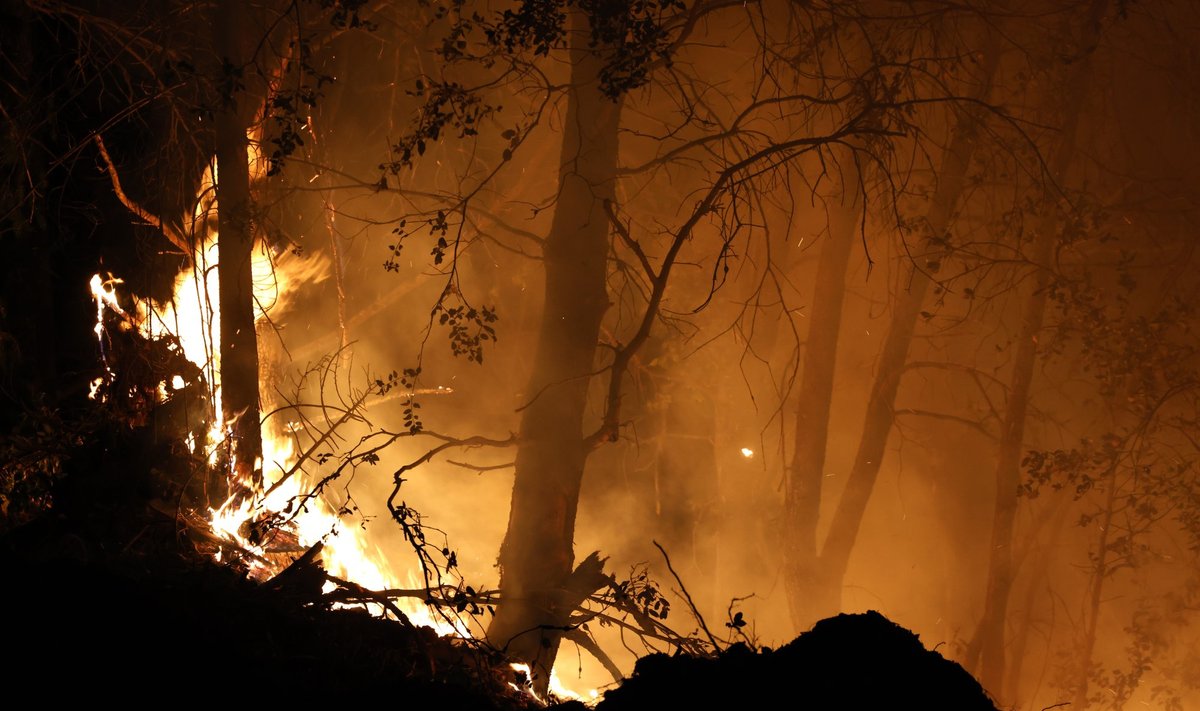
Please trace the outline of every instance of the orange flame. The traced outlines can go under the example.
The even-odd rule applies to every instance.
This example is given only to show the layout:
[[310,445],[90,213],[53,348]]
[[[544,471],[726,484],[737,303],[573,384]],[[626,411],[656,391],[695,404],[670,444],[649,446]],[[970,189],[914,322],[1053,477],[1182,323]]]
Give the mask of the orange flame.
[[[208,513],[212,532],[257,556],[248,561],[252,574],[266,576],[278,571],[267,563],[265,546],[247,537],[245,523],[275,514],[284,515],[299,544],[306,548],[322,542],[321,560],[329,574],[375,591],[399,588],[406,581],[410,587],[420,588],[415,570],[401,577],[377,547],[370,543],[362,527],[350,525],[321,497],[306,498],[312,483],[299,474],[274,487],[297,463],[297,451],[284,426],[268,421],[263,428],[263,459],[255,466],[263,471],[264,488],[248,496],[232,497]],[[214,466],[230,423],[222,422],[219,350],[214,337],[220,330],[218,239],[212,216],[218,207],[213,197],[214,165],[205,171],[192,217],[193,232],[204,233],[192,255],[192,265],[176,276],[172,298],[163,304],[134,297],[135,313],[122,310],[115,293],[122,280],[94,275],[90,284],[97,311],[96,333],[105,359],[105,374],[91,383],[91,396],[94,400],[105,381],[113,377],[104,348],[104,317],[110,310],[150,339],[176,338],[186,358],[206,373],[212,406],[212,425],[203,443],[188,435],[188,446]],[[328,259],[287,254],[276,260],[262,247],[254,251],[252,264],[256,321],[287,309],[300,286],[327,278],[330,267]],[[437,616],[421,601],[413,597],[395,603],[414,624],[433,628],[440,634],[469,638],[473,636],[465,623],[452,616]],[[594,703],[598,693],[591,689],[590,698],[569,691],[553,673],[549,685],[554,697]],[[253,180],[266,172],[258,141],[252,134],[248,156]],[[169,386],[173,390],[184,388],[183,378],[175,376]],[[166,400],[168,388],[166,382],[160,385],[160,396]],[[301,501],[300,511],[292,510]]]

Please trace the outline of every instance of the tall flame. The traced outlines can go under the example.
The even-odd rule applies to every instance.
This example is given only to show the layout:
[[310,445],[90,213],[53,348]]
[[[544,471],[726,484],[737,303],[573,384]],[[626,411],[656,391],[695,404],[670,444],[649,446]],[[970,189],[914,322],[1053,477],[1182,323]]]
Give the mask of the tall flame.
[[[254,555],[246,564],[263,577],[279,570],[268,562],[268,548],[248,534],[247,522],[274,517],[286,521],[298,544],[307,549],[321,542],[321,559],[326,570],[333,576],[376,591],[406,587],[421,588],[417,571],[398,572],[367,538],[362,527],[351,525],[322,497],[308,497],[313,483],[301,474],[286,476],[297,465],[298,455],[287,425],[276,420],[267,419],[263,427],[262,490],[231,498],[208,512],[212,532]],[[219,348],[213,335],[220,332],[218,237],[215,227],[214,166],[210,165],[203,177],[191,221],[194,234],[199,234],[190,265],[177,275],[171,299],[161,304],[133,297],[134,309],[123,309],[116,296],[121,279],[94,275],[90,284],[97,311],[96,333],[100,343],[106,374],[90,384],[93,399],[114,374],[105,351],[105,314],[110,312],[149,339],[176,338],[185,357],[204,372],[210,391],[212,425],[202,443],[189,434],[188,446],[216,466],[221,444],[227,435],[227,423],[222,421]],[[261,244],[252,255],[252,267],[256,322],[286,309],[301,285],[328,277],[329,260],[288,254],[276,259]],[[395,604],[414,624],[434,628],[439,634],[472,637],[466,624],[452,616],[435,615],[419,598],[405,598]],[[252,179],[264,174],[257,138],[251,134],[249,159]],[[564,688],[555,673],[550,680],[552,695],[594,702],[597,693],[593,690],[588,700]],[[173,391],[185,386],[177,375],[168,386]],[[158,389],[163,400],[169,395],[167,382]]]
[[[203,175],[191,219],[192,231],[198,236],[190,265],[176,276],[172,297],[162,304],[134,297],[134,308],[125,310],[117,299],[117,287],[123,283],[120,279],[93,275],[90,284],[97,311],[96,331],[109,380],[113,374],[104,345],[105,314],[111,312],[150,339],[176,338],[186,358],[204,372],[210,388],[212,425],[204,442],[188,439],[195,452],[203,451],[214,465],[229,423],[222,422],[220,357],[214,334],[220,333],[218,235],[215,229],[215,165],[210,164]],[[293,533],[303,547],[323,542],[322,560],[329,573],[374,590],[398,587],[400,582],[378,550],[367,542],[360,529],[347,525],[325,501],[315,496],[289,517]],[[267,421],[263,429],[264,491],[231,499],[209,512],[212,531],[260,557],[267,551],[244,534],[244,524],[249,520],[290,510],[307,492],[304,476],[294,476],[277,488],[272,487],[297,463],[296,447],[276,423]],[[252,255],[255,322],[286,309],[300,285],[325,279],[330,265],[327,259],[286,254],[276,258],[261,245]],[[250,134],[248,158],[252,181],[262,177],[265,170],[257,135]],[[90,396],[96,398],[106,377],[92,381]],[[175,377],[169,387],[179,389],[184,383]],[[160,386],[160,396],[167,397],[167,383]],[[417,617],[429,617],[422,605],[418,612]]]

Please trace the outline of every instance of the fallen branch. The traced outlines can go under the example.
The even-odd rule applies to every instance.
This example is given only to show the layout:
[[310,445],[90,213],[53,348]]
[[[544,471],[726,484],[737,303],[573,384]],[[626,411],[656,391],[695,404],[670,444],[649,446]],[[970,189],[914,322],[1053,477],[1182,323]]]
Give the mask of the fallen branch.
[[[403,598],[413,598],[420,599],[430,605],[451,607],[459,604],[464,601],[478,605],[494,605],[499,603],[499,591],[481,591],[469,596],[463,593],[456,585],[443,584],[438,586],[427,588],[395,589],[387,589],[376,591],[367,591],[370,595],[361,599],[352,595],[344,594],[338,595],[338,601],[355,602],[360,602],[366,599],[386,598],[392,600]],[[453,599],[433,596],[435,591],[442,595],[453,592],[458,596]]]
[[448,459],[445,463],[480,473],[515,468],[515,462],[508,462],[500,464],[490,465],[478,465],[466,462],[462,462]]
[[719,650],[720,646],[708,628],[702,615],[695,604],[679,576],[676,572],[665,549],[656,541],[651,541],[654,545],[661,553],[669,571],[679,585],[681,592],[702,629],[712,645],[714,650]]
[[602,664],[616,682],[622,681],[624,677],[619,668],[615,663],[583,629],[575,628],[563,632],[563,638],[574,643],[589,653]]
[[325,571],[325,578],[343,588],[366,598],[383,606],[390,612],[394,614],[399,622],[406,627],[412,628],[414,626],[405,613],[400,610],[389,597],[379,594],[353,582],[342,579]]
[[168,239],[171,243],[188,255],[192,252],[188,239],[174,227],[166,223],[132,200],[124,191],[117,172],[102,138],[98,132],[93,138],[104,164],[115,194],[118,199],[129,211],[148,224],[159,229]]

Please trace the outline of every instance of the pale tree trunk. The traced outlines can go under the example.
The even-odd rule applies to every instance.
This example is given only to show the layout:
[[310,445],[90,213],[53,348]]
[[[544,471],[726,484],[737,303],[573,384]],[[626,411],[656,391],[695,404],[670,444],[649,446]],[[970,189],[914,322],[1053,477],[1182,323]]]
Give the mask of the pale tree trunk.
[[[1005,641],[1008,603],[1016,570],[1013,562],[1012,549],[1025,425],[1037,355],[1038,335],[1042,327],[1051,279],[1051,262],[1059,220],[1059,210],[1049,207],[1036,226],[1034,252],[1031,258],[1037,272],[1024,304],[995,470],[996,489],[984,611],[978,631],[967,654],[968,667],[979,657],[980,682],[997,694],[1003,689],[1006,667],[1006,646]],[[1090,61],[1083,61],[1077,65],[1061,97],[1065,118],[1061,136],[1050,166],[1050,180],[1061,181],[1065,178],[1073,159],[1081,105],[1086,95]],[[1106,0],[1095,2],[1083,47],[1093,47]],[[1053,204],[1059,188],[1044,190],[1043,204]]]
[[1117,485],[1114,465],[1110,473],[1109,490],[1107,495],[1105,508],[1100,524],[1100,533],[1096,549],[1096,562],[1089,585],[1085,627],[1078,656],[1078,678],[1076,682],[1075,696],[1072,708],[1083,709],[1087,707],[1093,656],[1096,644],[1099,613],[1103,599],[1103,591],[1110,571],[1109,550],[1109,540],[1116,503]]
[[[1024,613],[1020,623],[1017,627],[1012,645],[1012,664],[1008,666],[1006,685],[1004,695],[1017,708],[1021,708],[1020,697],[1022,689],[1023,669],[1026,662],[1029,639],[1033,625],[1038,593],[1045,589],[1050,566],[1059,543],[1066,518],[1067,507],[1062,497],[1057,501],[1046,515],[1050,521],[1051,531],[1045,544],[1034,554],[1035,560],[1025,577],[1027,581],[1024,598]],[[1017,565],[1018,571],[1023,566]]]
[[[594,365],[601,320],[609,305],[605,282],[609,244],[609,222],[603,206],[614,198],[620,104],[599,91],[598,76],[603,48],[588,49],[588,24],[580,10],[572,10],[570,41],[571,79],[567,99],[557,205],[544,249],[545,288],[544,308],[527,396],[530,404],[523,410],[509,523],[499,556],[502,598],[488,632],[489,642],[505,650],[510,657],[531,664],[536,686],[545,688],[568,614],[596,585],[572,575],[575,519],[587,450],[582,429],[589,382]],[[598,566],[583,566],[598,574]]]
[[[976,638],[978,651],[968,649],[968,658],[972,663],[976,654],[980,657],[981,683],[995,695],[1001,692],[1005,670],[1005,634],[1008,602],[1016,572],[1012,556],[1012,544],[1018,492],[1025,422],[1037,355],[1037,337],[1042,327],[1050,279],[1048,261],[1051,255],[1052,234],[1038,233],[1034,259],[1038,272],[1024,306],[995,471],[996,490],[989,560],[989,569],[984,612]],[[1052,223],[1043,226],[1052,229]]]
[[824,473],[832,393],[845,290],[845,277],[850,256],[862,224],[863,198],[857,158],[853,150],[846,148],[836,152],[842,182],[841,199],[829,201],[827,234],[821,246],[804,352],[800,386],[796,396],[796,414],[793,456],[787,470],[785,497],[785,581],[791,618],[797,632],[806,629],[817,619],[812,617],[813,611],[834,608],[837,602],[814,597],[831,589],[822,579],[817,550],[817,526]]
[[[249,487],[260,485],[254,468],[262,450],[259,414],[258,359],[254,319],[251,260],[254,240],[250,211],[250,197],[246,123],[238,107],[239,91],[224,80],[225,68],[218,68],[218,85],[226,95],[220,97],[215,121],[217,174],[216,188],[219,238],[218,245],[220,311],[219,349],[221,368],[222,417],[230,430],[232,463],[237,483]],[[234,0],[222,0],[217,5],[214,26],[214,45],[218,62],[224,67],[241,69],[245,61],[238,42],[243,23],[242,4]]]
[[[944,255],[947,232],[952,216],[966,183],[968,169],[976,146],[982,115],[973,105],[964,109],[942,160],[935,191],[926,219],[926,235],[921,252],[931,255],[922,263],[913,265],[906,289],[896,300],[869,397],[860,442],[850,473],[819,555],[809,561],[810,569],[793,571],[792,578],[802,588],[789,590],[789,599],[793,601],[793,621],[798,631],[802,631],[821,618],[838,613],[841,608],[841,592],[845,573],[880,466],[894,420],[894,404],[916,323],[930,285]],[[998,42],[990,34],[983,55],[980,82],[973,101],[986,100],[998,62]],[[810,517],[814,528],[820,493],[819,484],[814,491],[802,489],[796,499],[804,501],[795,515]],[[810,481],[824,471],[809,469],[805,477]]]

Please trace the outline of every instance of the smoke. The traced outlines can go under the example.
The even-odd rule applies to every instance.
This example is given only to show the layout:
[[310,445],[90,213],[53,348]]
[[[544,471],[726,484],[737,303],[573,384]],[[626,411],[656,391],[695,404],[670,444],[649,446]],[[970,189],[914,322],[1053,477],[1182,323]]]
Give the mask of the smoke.
[[[1026,121],[989,123],[944,237],[953,249],[923,251],[929,206],[938,193],[938,170],[959,114],[941,105],[913,109],[918,125],[894,140],[890,153],[869,142],[861,151],[866,212],[850,232],[855,247],[846,274],[814,543],[822,545],[853,468],[894,307],[921,269],[937,276],[919,316],[892,411],[895,417],[841,586],[842,610],[881,610],[951,657],[965,660],[983,613],[990,553],[995,545],[1011,546],[1017,570],[1008,604],[1009,679],[993,694],[1023,704],[1054,703],[1079,676],[1076,654],[1093,611],[1086,608],[1100,525],[1102,481],[1079,493],[1061,479],[1020,500],[1012,541],[992,542],[996,455],[1026,288],[1037,268],[1052,269],[1059,280],[1043,334],[1022,451],[1067,451],[1117,422],[1115,402],[1081,366],[1093,342],[1068,329],[1067,297],[1120,285],[1112,260],[1087,240],[1111,230],[1122,244],[1135,245],[1144,225],[1115,227],[1104,209],[1054,228],[1063,241],[1054,265],[1028,264],[1042,188],[1033,150],[1046,151],[1057,117],[1039,103],[1051,76],[1028,77],[1006,54],[993,100]],[[541,249],[555,206],[563,121],[561,105],[521,91],[504,96],[476,138],[431,142],[414,164],[379,172],[423,98],[403,92],[437,60],[429,49],[383,31],[368,43],[335,42],[321,58],[339,78],[311,117],[321,154],[287,165],[282,181],[292,186],[269,220],[308,256],[279,277],[300,284],[272,344],[282,384],[337,350],[342,376],[299,392],[301,400],[336,402],[346,386],[417,367],[415,410],[403,391],[367,400],[364,419],[338,435],[344,448],[379,430],[404,431],[415,411],[425,434],[402,437],[325,492],[338,507],[353,502],[352,520],[402,577],[418,575],[411,547],[385,505],[402,473],[398,498],[422,514],[426,531],[455,555],[462,578],[479,591],[498,585],[497,554],[508,522],[514,447],[453,447],[411,468],[444,439],[483,437],[502,441],[518,433],[540,326],[544,273]],[[673,603],[667,622],[683,633],[699,630],[681,583],[710,629],[722,639],[776,646],[795,635],[782,569],[789,546],[784,498],[795,448],[796,398],[806,359],[823,246],[835,238],[830,218],[849,189],[830,150],[751,180],[700,218],[683,247],[650,337],[633,359],[623,387],[620,438],[589,453],[574,541],[577,560],[598,550],[617,579],[648,574]],[[620,162],[645,169],[620,179],[618,223],[639,243],[652,273],[703,191],[715,182],[716,151],[668,161],[689,140],[737,125],[745,142],[830,129],[841,117],[812,100],[793,114],[762,112],[736,124],[742,105],[784,80],[757,74],[754,21],[742,17],[730,27],[706,27],[703,43],[676,58],[699,77],[748,71],[758,82],[708,84],[682,109],[667,86],[628,96]],[[1099,618],[1094,679],[1116,690],[1137,649],[1156,658],[1155,679],[1188,694],[1196,685],[1183,670],[1196,653],[1187,612],[1194,598],[1194,551],[1161,526],[1128,534]],[[652,275],[615,233],[609,267],[609,298],[583,433],[600,426],[606,397],[603,374],[642,316]],[[495,338],[482,341],[482,363],[452,355],[455,333],[440,315],[458,309],[496,310]],[[1145,142],[1147,119],[1124,103],[1118,127],[1100,112],[1084,121],[1090,156],[1132,129]],[[566,645],[559,675],[581,690],[607,683],[600,663]],[[1074,206],[1085,189],[1143,161],[1112,157],[1112,171],[1088,164],[1062,177]],[[598,620],[588,628],[625,671],[645,646]],[[1179,213],[1169,220],[1143,218],[1179,258]],[[1049,35],[1012,20],[1034,56],[1046,53]],[[1162,289],[1132,291],[1133,312],[1150,313]],[[979,29],[967,23],[939,41],[973,44]],[[690,110],[704,115],[676,136],[667,130]],[[565,65],[547,65],[551,83],[566,81]],[[890,36],[892,50],[927,36]],[[787,77],[814,86],[831,77]],[[1147,266],[1148,282],[1171,271]],[[958,64],[937,69],[957,81]],[[655,541],[671,556],[671,573]]]

